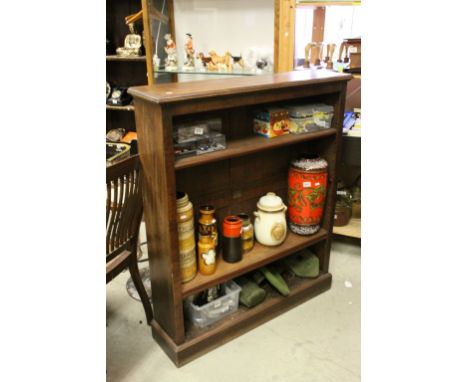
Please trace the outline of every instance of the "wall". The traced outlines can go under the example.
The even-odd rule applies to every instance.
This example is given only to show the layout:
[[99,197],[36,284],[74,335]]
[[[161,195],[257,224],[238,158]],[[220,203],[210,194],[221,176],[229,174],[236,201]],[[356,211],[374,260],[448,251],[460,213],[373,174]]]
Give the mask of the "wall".
[[[274,0],[174,0],[174,6],[177,48],[179,60],[183,61],[185,56],[184,51],[185,33],[192,33],[195,53],[202,52],[206,55],[210,50],[214,50],[221,55],[228,51],[233,55],[241,54],[251,47],[256,47],[273,52],[274,48]],[[179,77],[192,77],[186,74]]]

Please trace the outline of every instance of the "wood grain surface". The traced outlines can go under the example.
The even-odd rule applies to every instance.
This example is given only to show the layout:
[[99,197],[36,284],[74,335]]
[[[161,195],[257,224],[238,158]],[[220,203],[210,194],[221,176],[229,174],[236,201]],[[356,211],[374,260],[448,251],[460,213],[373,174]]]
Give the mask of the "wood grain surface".
[[352,75],[332,72],[331,71],[310,69],[306,71],[294,71],[269,75],[216,79],[204,81],[199,81],[132,87],[129,92],[134,96],[158,103],[167,103],[179,101],[185,101],[193,99],[226,95],[245,94],[261,90],[280,89],[301,86],[310,86],[315,84],[342,81],[347,81],[352,78]]

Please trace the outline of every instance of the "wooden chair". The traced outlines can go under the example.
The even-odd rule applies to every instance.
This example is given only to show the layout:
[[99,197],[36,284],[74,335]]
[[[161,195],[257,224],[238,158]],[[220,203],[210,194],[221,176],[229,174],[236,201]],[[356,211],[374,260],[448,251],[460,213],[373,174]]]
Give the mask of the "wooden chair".
[[140,169],[139,157],[136,155],[106,168],[107,199],[106,204],[106,225],[107,229],[106,240],[106,284],[128,267],[134,284],[142,302],[145,312],[148,326],[153,317],[151,304],[140,276],[137,264],[138,235],[143,212],[142,201],[142,175]]

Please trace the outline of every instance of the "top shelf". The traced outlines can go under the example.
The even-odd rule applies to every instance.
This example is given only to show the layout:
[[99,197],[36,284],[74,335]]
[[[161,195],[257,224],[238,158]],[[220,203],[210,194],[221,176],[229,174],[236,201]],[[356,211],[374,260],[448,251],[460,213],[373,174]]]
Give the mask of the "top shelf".
[[135,98],[140,98],[155,103],[162,104],[186,102],[190,100],[199,100],[223,96],[246,95],[262,91],[280,91],[283,89],[302,86],[312,86],[330,84],[337,85],[341,82],[347,82],[353,77],[349,74],[337,73],[326,70],[316,70],[312,69],[305,71],[295,71],[265,75],[247,76],[239,76],[228,78],[215,79],[207,81],[198,81],[167,83],[149,86],[137,86],[129,88],[129,93]]
[[106,57],[106,61],[126,61],[145,62],[146,60],[146,56],[129,57],[125,57],[114,55],[107,55]]
[[272,138],[268,138],[260,136],[252,136],[228,141],[226,149],[200,155],[177,159],[175,162],[175,169],[179,170],[191,167],[198,166],[209,163],[228,159],[258,152],[272,149],[293,144],[307,141],[335,135],[337,130],[333,128],[329,128],[320,131],[300,134],[290,134],[283,136]]

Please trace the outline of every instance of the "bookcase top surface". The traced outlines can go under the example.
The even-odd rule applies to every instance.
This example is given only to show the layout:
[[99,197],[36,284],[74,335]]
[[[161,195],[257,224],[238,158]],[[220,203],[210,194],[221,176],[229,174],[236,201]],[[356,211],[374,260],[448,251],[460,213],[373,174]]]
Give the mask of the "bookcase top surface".
[[350,80],[353,75],[323,70],[310,69],[312,70],[295,71],[273,74],[234,78],[226,78],[202,81],[182,82],[131,87],[128,91],[132,96],[161,104],[189,100],[246,93],[267,90],[278,89],[296,86],[301,86]]

